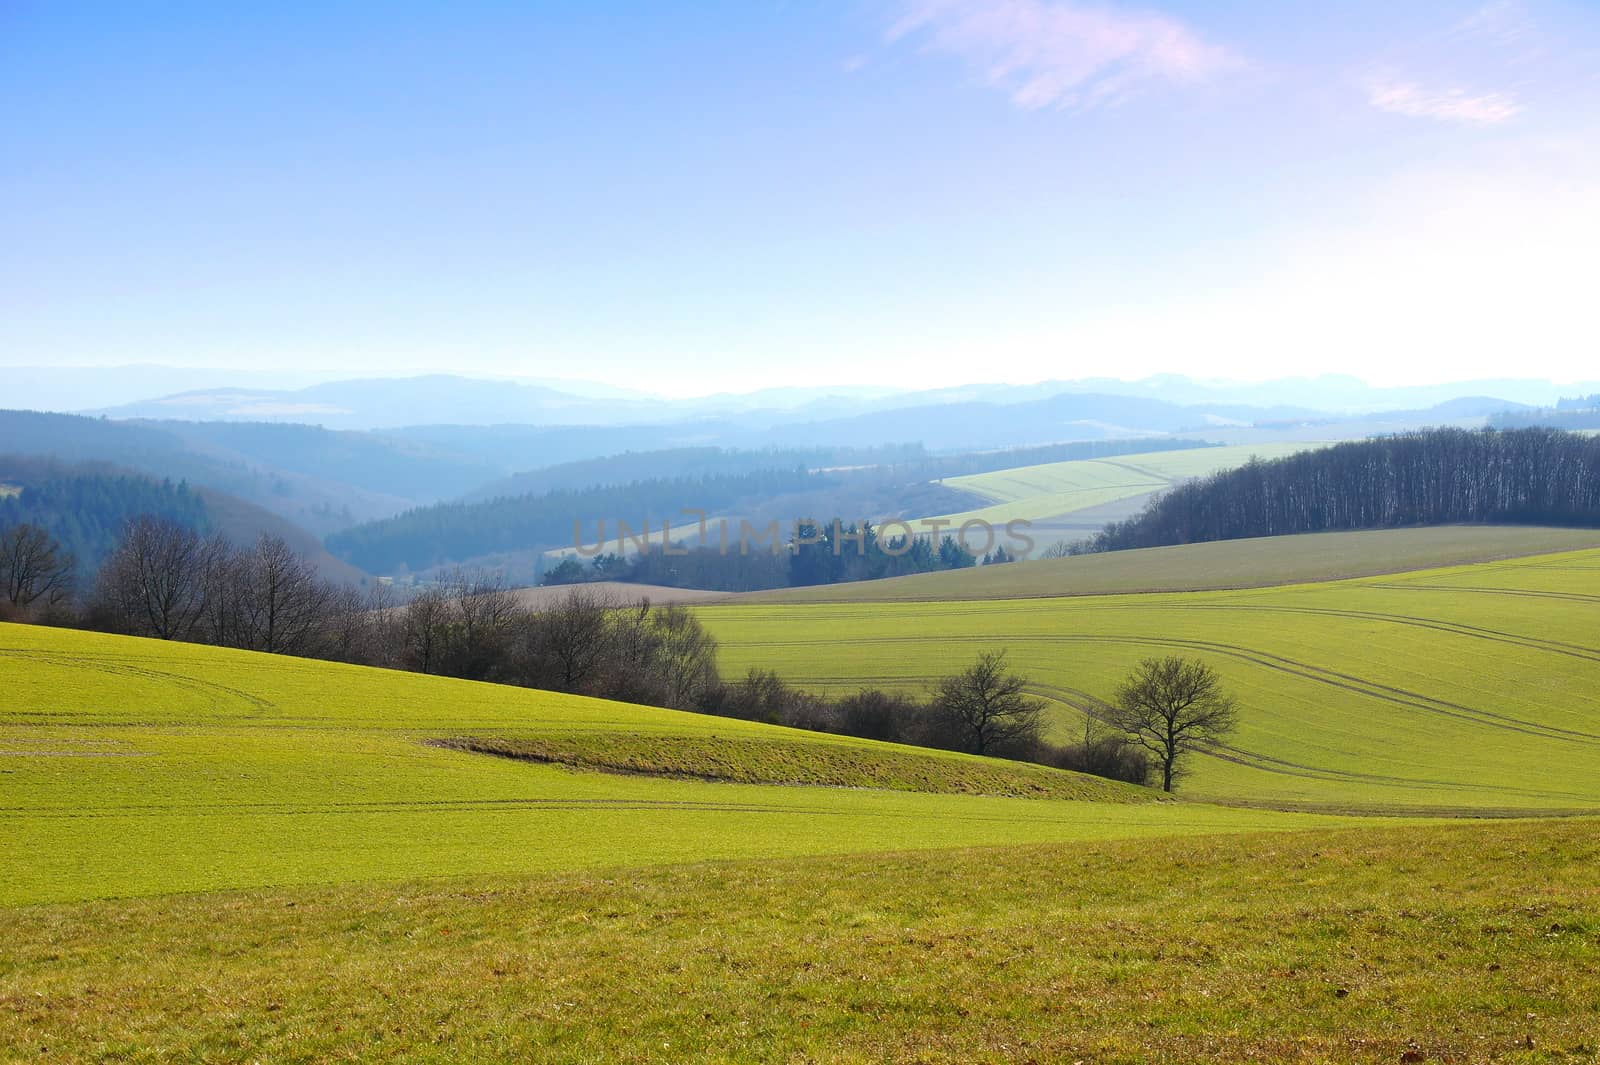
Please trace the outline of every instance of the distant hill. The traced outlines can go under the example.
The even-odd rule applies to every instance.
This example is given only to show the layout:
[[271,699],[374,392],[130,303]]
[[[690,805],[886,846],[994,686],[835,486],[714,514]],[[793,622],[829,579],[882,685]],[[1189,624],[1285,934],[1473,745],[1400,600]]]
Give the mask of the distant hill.
[[336,433],[313,426],[179,422],[140,422],[26,411],[0,411],[0,453],[57,459],[66,462],[110,462],[151,476],[202,486],[246,500],[321,535],[369,519],[390,515],[421,503],[461,494],[480,482],[508,471],[474,456],[461,457],[428,444],[355,433]]
[[1299,533],[1477,522],[1600,526],[1600,438],[1546,429],[1492,430],[1439,429],[1347,443],[1244,466],[1176,487],[1153,500],[1139,516],[1109,526],[1092,541],[1096,550],[1116,550]]
[[341,581],[358,581],[366,575],[326,553],[317,537],[264,509],[214,489],[149,477],[108,463],[73,463],[0,453],[0,525],[27,522],[44,528],[76,556],[80,578],[88,579],[119,541],[125,522],[142,515],[158,516],[208,533],[217,532],[245,547],[264,534],[279,536],[297,552],[311,559],[324,576]]

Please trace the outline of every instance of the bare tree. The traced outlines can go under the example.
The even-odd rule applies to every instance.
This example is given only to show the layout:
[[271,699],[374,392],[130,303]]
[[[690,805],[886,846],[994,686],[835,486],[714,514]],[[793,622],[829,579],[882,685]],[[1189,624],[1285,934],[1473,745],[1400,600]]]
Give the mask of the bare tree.
[[219,539],[204,539],[196,530],[161,518],[142,516],[129,521],[121,541],[100,570],[96,596],[102,609],[109,613],[123,631],[170,640],[189,640],[202,620],[207,605],[209,576],[227,546]]
[[654,612],[651,618],[652,628],[658,639],[657,666],[663,682],[664,698],[661,704],[673,708],[686,709],[694,706],[703,692],[717,680],[716,652],[717,643],[691,611],[680,605],[671,605]]
[[452,676],[483,680],[494,679],[504,671],[510,633],[520,611],[516,595],[510,588],[502,571],[457,568],[444,582],[450,624],[445,629],[446,641],[442,671]]
[[442,589],[429,587],[417,592],[403,610],[403,660],[405,667],[423,673],[438,672],[445,649],[451,610],[449,598]]
[[263,535],[252,550],[241,556],[236,567],[232,590],[238,613],[238,631],[233,642],[242,647],[272,653],[299,655],[314,654],[325,635],[330,613],[331,586],[320,578],[310,562],[295,552],[279,536]]
[[534,685],[566,692],[587,693],[598,679],[606,661],[612,644],[611,614],[619,607],[607,597],[591,589],[575,586],[556,604],[540,614],[535,625],[536,650],[545,683]]
[[76,560],[43,529],[28,522],[0,529],[0,593],[13,608],[26,609],[42,599],[47,605],[56,605],[71,594]]
[[1024,695],[1027,678],[1007,672],[1004,652],[982,652],[974,664],[963,672],[940,681],[933,698],[934,713],[949,727],[959,748],[978,755],[997,754],[1036,743],[1041,735],[1044,701]]
[[1223,689],[1217,672],[1205,662],[1176,656],[1145,659],[1119,687],[1108,715],[1110,722],[1155,756],[1161,766],[1163,790],[1172,793],[1175,779],[1182,771],[1181,761],[1187,752],[1228,735],[1236,727],[1237,703]]

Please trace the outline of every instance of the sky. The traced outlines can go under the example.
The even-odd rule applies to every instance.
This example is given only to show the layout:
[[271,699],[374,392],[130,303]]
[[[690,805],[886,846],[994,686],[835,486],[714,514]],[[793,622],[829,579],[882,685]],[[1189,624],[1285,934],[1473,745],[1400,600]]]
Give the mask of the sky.
[[1173,373],[1244,381],[1337,371],[1386,385],[1504,376],[1595,377],[1600,235],[1600,6],[1590,2],[1080,3],[1075,0],[842,0],[836,3],[170,3],[0,0],[0,366],[146,363],[341,376],[437,372],[583,378],[678,395],[789,385],[858,384],[916,386]]

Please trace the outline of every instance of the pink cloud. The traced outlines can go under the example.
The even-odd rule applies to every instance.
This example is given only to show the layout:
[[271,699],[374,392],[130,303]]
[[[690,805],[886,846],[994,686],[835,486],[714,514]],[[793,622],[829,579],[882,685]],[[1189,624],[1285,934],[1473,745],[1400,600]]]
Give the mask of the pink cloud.
[[977,69],[988,84],[1007,92],[1017,106],[1029,109],[1049,107],[1084,107],[1120,99],[1144,82],[1201,82],[1237,63],[1224,48],[1208,43],[1179,20],[1161,14],[1046,0],[912,0],[889,31],[891,41],[920,36],[930,48],[962,58]]
[[1369,91],[1369,102],[1379,110],[1407,116],[1474,124],[1496,124],[1509,120],[1522,109],[1512,97],[1502,93],[1471,94],[1462,89],[1428,90],[1412,82],[1385,82],[1373,85]]

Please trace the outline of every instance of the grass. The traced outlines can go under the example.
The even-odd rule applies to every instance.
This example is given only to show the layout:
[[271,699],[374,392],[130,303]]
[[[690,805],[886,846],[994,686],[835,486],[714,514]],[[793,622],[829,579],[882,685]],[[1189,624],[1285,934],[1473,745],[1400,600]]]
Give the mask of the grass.
[[[1212,659],[1244,702],[1243,726],[1228,750],[1200,759],[1185,794],[1227,803],[1125,801],[1150,794],[1052,770],[546,693],[218,649],[0,624],[0,1061],[723,1061],[1444,1062],[1571,1063],[1600,1061],[1600,819],[1447,821],[1326,814],[1600,812],[1599,549],[1343,581],[1233,591],[947,601],[713,604],[697,608],[723,640],[725,671],[759,663],[821,689],[876,683],[914,689],[991,646],[1005,646],[1055,706],[1057,727],[1075,730],[1137,656],[1175,648]],[[1310,556],[1256,544],[1284,567],[1324,565]],[[973,575],[1009,579],[1042,563]]]
[[[620,750],[649,741],[660,750],[762,752],[772,765],[806,766],[816,780],[856,757],[863,775],[887,765],[903,776],[971,791],[975,783],[1057,776],[1063,789],[1104,798],[1117,789],[1068,774],[722,719],[490,685],[212,648],[0,624],[0,663],[7,691],[0,722],[0,839],[5,843],[0,905],[175,892],[492,873],[524,874],[702,860],[824,855],[1315,825],[1319,818],[1189,804],[1061,801],[920,791],[735,783],[587,772],[442,748],[427,742],[454,737],[540,739],[573,751]],[[773,779],[754,763],[748,779]]]
[[1340,1062],[1591,1063],[1600,1053],[1600,847],[1595,823],[1567,821],[1151,840],[676,866],[637,871],[207,894],[0,910],[0,1056],[7,1060],[320,1062],[341,1060],[784,1061]]
[[1204,543],[1030,561],[1025,563],[922,574],[889,579],[746,594],[739,599],[750,602],[927,601],[1239,589],[1380,575],[1600,547],[1600,529],[1572,529],[1526,526],[1460,525],[1419,528],[1324,533]]
[[943,485],[973,494],[984,506],[938,517],[958,526],[966,520],[981,519],[999,527],[1012,519],[1041,521],[1148,495],[1186,479],[1204,476],[1245,464],[1253,457],[1273,459],[1321,445],[1298,443],[1266,443],[1249,445],[1134,454],[1105,459],[1057,462],[943,479]]
[[468,737],[440,741],[441,746],[495,756],[607,772],[739,783],[771,783],[796,786],[881,789],[942,794],[964,794],[1100,802],[1150,802],[1157,796],[1150,790],[1034,765],[986,759],[951,757],[945,753],[887,744],[853,745],[798,741],[792,738],[651,735],[610,731],[591,735]]
[[868,685],[916,692],[988,649],[1005,648],[1038,694],[1052,701],[1059,735],[1077,735],[1085,715],[1099,715],[1118,682],[1141,657],[1178,651],[1213,663],[1242,704],[1241,726],[1226,748],[1197,759],[1184,793],[1205,800],[1319,810],[1489,814],[1600,811],[1600,641],[1594,622],[1600,603],[1600,551],[1593,550],[1347,581],[1221,592],[922,602],[750,603],[701,607],[699,613],[722,642],[723,665],[732,673],[759,664],[811,689],[843,693]]

